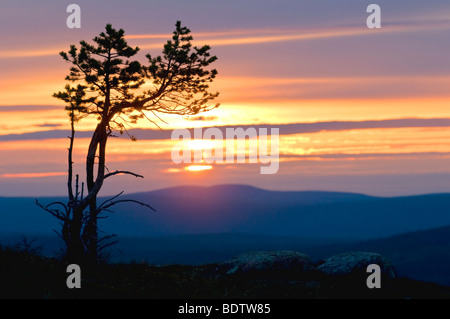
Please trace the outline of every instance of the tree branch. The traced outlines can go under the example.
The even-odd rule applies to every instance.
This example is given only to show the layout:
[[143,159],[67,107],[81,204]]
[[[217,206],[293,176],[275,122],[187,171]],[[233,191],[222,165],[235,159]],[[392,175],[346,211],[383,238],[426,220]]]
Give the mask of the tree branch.
[[100,208],[99,206],[99,210],[105,210],[120,203],[128,202],[135,203],[148,208],[156,212],[156,210],[152,207],[149,205],[139,201],[131,199],[125,199],[121,200],[115,201],[110,201],[110,204],[104,206]]
[[[67,208],[63,203],[59,202],[55,202],[50,204],[46,206],[44,206],[41,204],[40,204],[38,200],[35,200],[35,203],[41,208],[52,215],[58,219],[62,221],[66,221],[67,217]],[[50,209],[49,207],[56,204],[61,205],[65,208],[66,212],[66,214],[65,214],[58,210],[54,209]]]
[[122,174],[130,175],[134,176],[138,178],[144,178],[143,176],[132,172],[126,171],[120,171],[116,170],[115,172],[112,172],[105,175],[104,178],[105,179],[112,176]]

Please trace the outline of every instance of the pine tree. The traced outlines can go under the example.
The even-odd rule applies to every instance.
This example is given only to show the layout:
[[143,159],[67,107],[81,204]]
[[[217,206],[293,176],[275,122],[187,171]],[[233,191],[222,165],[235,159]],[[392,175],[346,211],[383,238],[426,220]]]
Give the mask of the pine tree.
[[[105,31],[93,39],[94,45],[81,40],[79,48],[72,44],[69,51],[60,53],[61,57],[72,64],[69,75],[65,79],[70,83],[65,86],[65,90],[54,94],[56,98],[64,101],[72,123],[72,134],[69,152],[68,188],[69,200],[67,206],[63,203],[53,203],[47,206],[41,206],[62,221],[62,230],[60,234],[66,244],[66,257],[69,262],[97,263],[102,241],[111,237],[99,238],[97,221],[100,213],[121,202],[136,202],[132,200],[118,200],[116,196],[99,205],[97,201],[97,196],[107,178],[120,174],[128,174],[137,177],[143,176],[127,171],[107,172],[106,167],[107,142],[114,132],[127,133],[133,141],[136,138],[128,133],[126,125],[135,123],[140,119],[146,119],[157,125],[152,116],[157,120],[160,113],[167,114],[192,115],[218,107],[218,104],[210,104],[219,94],[209,92],[209,85],[216,77],[217,71],[207,67],[218,58],[210,55],[210,46],[195,47],[190,43],[193,39],[188,28],[182,26],[178,20],[172,38],[165,44],[161,56],[146,55],[147,60],[145,64],[132,59],[140,49],[129,46],[124,37],[124,29],[116,30],[108,23]],[[77,175],[74,192],[73,182],[72,153],[74,137],[74,123],[87,117],[94,117],[98,120],[87,151],[86,164],[86,194],[83,193],[84,188],[81,184],[81,194]],[[148,90],[143,89],[144,83],[152,83],[152,88]],[[150,207],[148,204],[138,203]]]

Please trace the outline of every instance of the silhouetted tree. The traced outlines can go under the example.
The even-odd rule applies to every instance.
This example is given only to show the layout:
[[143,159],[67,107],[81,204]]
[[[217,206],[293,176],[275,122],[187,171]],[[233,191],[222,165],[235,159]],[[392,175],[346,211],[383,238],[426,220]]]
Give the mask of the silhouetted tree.
[[[60,203],[53,203],[47,206],[39,205],[62,221],[62,230],[60,234],[66,244],[67,249],[66,256],[69,261],[97,263],[99,250],[105,247],[101,242],[112,237],[99,238],[97,222],[100,214],[118,203],[133,202],[152,208],[148,205],[133,200],[117,199],[121,193],[99,205],[97,201],[97,196],[107,178],[120,174],[126,174],[138,177],[143,176],[127,171],[107,172],[106,167],[106,149],[108,138],[112,136],[114,131],[128,134],[132,140],[137,140],[126,130],[126,125],[135,123],[140,119],[146,119],[157,125],[156,120],[160,119],[158,113],[186,115],[193,115],[219,106],[208,104],[217,97],[218,93],[208,92],[209,85],[217,75],[216,69],[206,68],[218,58],[211,56],[209,46],[195,47],[191,44],[192,38],[190,30],[177,21],[172,38],[165,44],[161,56],[146,55],[147,61],[144,65],[136,60],[130,60],[139,50],[128,45],[124,36],[124,29],[117,30],[108,24],[105,31],[93,39],[94,45],[81,40],[79,48],[72,44],[69,51],[60,53],[63,59],[71,63],[70,73],[65,80],[78,85],[67,84],[64,90],[53,95],[67,103],[66,109],[70,115],[72,131],[68,159],[68,204]],[[79,187],[78,174],[76,177],[75,192],[73,182],[72,154],[75,132],[74,123],[86,117],[94,117],[98,120],[89,145],[86,160],[86,194],[83,194],[84,186]],[[153,88],[145,90],[141,87],[147,82],[151,82]]]

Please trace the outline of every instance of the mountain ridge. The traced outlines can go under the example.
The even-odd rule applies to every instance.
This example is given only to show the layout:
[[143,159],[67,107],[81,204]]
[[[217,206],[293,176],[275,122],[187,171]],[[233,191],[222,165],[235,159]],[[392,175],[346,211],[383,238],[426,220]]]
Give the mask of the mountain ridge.
[[[253,233],[278,236],[315,237],[359,240],[380,238],[403,233],[440,227],[450,225],[450,216],[447,212],[450,205],[450,193],[394,197],[377,197],[354,193],[311,191],[271,191],[245,185],[218,185],[212,187],[184,186],[125,195],[120,198],[138,200],[149,204],[156,209],[156,213],[137,205],[125,204],[115,207],[114,212],[106,219],[101,221],[100,227],[105,231],[125,236],[156,236],[207,233]],[[59,228],[57,221],[34,204],[34,198],[4,198],[0,199],[0,233],[13,229],[27,233],[47,233]],[[38,198],[41,203],[47,204],[54,200],[64,200],[64,198]],[[107,198],[98,198],[100,203]]]

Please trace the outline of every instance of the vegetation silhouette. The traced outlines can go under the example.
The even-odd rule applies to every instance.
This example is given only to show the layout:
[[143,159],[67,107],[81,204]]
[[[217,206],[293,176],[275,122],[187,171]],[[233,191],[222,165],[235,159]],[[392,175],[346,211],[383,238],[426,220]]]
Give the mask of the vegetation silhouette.
[[27,252],[0,246],[0,298],[5,299],[23,298],[56,299],[125,299],[158,299],[158,303],[163,299],[194,299],[241,299],[245,301],[250,298],[259,299],[296,299],[293,305],[298,308],[299,299],[450,299],[450,288],[431,283],[423,282],[406,278],[397,278],[383,282],[382,289],[368,289],[365,283],[366,277],[357,275],[349,282],[348,277],[334,277],[312,272],[307,275],[290,271],[279,272],[271,270],[264,272],[257,272],[216,277],[211,275],[211,270],[217,267],[217,264],[193,266],[177,265],[155,266],[147,263],[103,264],[93,268],[83,268],[83,276],[82,289],[68,289],[66,285],[66,265],[59,260],[34,255]]
[[[64,91],[57,92],[52,96],[65,102],[71,124],[70,144],[68,154],[68,203],[56,202],[45,205],[35,201],[42,208],[61,221],[61,231],[57,232],[66,245],[65,260],[70,263],[87,264],[98,264],[103,249],[115,243],[112,239],[115,235],[106,235],[99,237],[98,219],[105,217],[112,207],[120,203],[131,202],[139,204],[153,210],[152,206],[139,201],[128,199],[119,199],[123,192],[101,203],[97,202],[97,197],[106,179],[123,173],[143,179],[141,175],[125,170],[108,171],[106,164],[107,144],[109,137],[114,137],[114,132],[126,133],[133,142],[137,140],[127,129],[141,119],[145,119],[157,126],[162,114],[193,115],[216,108],[220,104],[210,104],[220,93],[209,91],[209,84],[216,78],[217,70],[208,68],[218,57],[210,55],[210,46],[195,47],[191,42],[193,38],[190,34],[190,30],[177,21],[172,37],[164,46],[161,56],[146,55],[147,61],[145,65],[137,60],[131,60],[138,52],[140,48],[129,46],[125,39],[124,29],[115,30],[110,24],[106,25],[106,30],[93,39],[94,45],[81,40],[79,48],[72,44],[69,51],[60,53],[61,57],[72,64]],[[78,173],[74,183],[73,161],[72,157],[75,135],[75,123],[87,117],[94,117],[97,121],[97,125],[92,135],[86,156],[86,182],[80,183]],[[142,88],[145,83],[151,83],[151,89]]]

